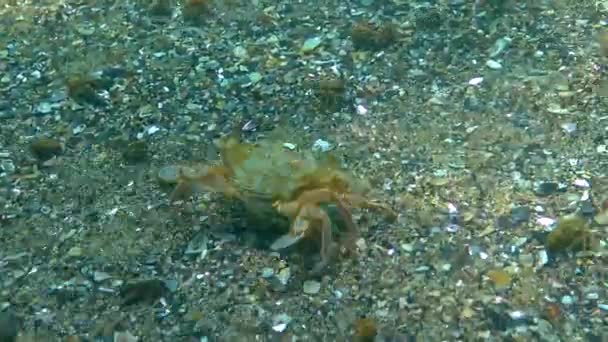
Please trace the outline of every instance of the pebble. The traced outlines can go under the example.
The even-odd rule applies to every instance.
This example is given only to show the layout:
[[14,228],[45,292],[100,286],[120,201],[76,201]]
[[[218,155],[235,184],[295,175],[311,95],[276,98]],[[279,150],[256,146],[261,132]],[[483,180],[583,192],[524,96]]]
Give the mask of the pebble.
[[281,332],[285,331],[288,325],[292,320],[292,319],[289,315],[282,313],[274,316],[272,320],[273,322],[272,329],[276,332]]
[[320,37],[311,37],[313,38],[306,39],[303,44],[300,50],[303,53],[307,53],[311,52],[317,48],[321,43],[322,41]]
[[508,37],[502,37],[496,41],[490,53],[490,57],[494,58],[501,54],[511,45],[512,41],[512,39]]
[[262,269],[262,277],[264,278],[268,278],[272,277],[275,273],[273,269],[269,267],[266,267]]
[[332,149],[332,145],[328,142],[322,139],[317,139],[314,143],[312,149],[313,147],[313,151],[327,152],[328,151]]
[[247,51],[244,47],[240,46],[236,46],[233,50],[233,52],[234,56],[240,59],[242,59],[244,60],[249,58],[249,55]]
[[596,214],[596,209],[592,202],[588,200],[580,203],[580,211],[583,216],[592,217]]
[[10,159],[4,159],[0,161],[0,171],[1,171],[7,174],[13,174],[16,168],[12,160]]
[[96,282],[101,282],[103,281],[111,278],[111,275],[105,272],[97,271],[96,270],[93,274],[93,280]]
[[574,299],[572,296],[566,295],[561,298],[561,303],[568,306],[573,304],[575,300]]
[[58,140],[50,138],[38,138],[31,143],[30,148],[31,152],[39,159],[44,161],[49,159],[61,153],[63,149],[62,144]]
[[519,257],[519,262],[524,266],[529,267],[533,266],[534,262],[534,256],[531,254],[520,254]]
[[594,217],[594,222],[599,225],[602,226],[608,226],[608,210],[604,210],[604,211],[600,213]]
[[524,223],[528,221],[530,217],[530,210],[528,207],[520,206],[521,207],[516,207],[511,210],[511,219],[514,225],[518,225],[522,223]]
[[134,342],[138,341],[138,338],[133,335],[128,331],[119,332],[117,331],[115,332],[114,333],[114,341],[129,342]]
[[308,280],[303,282],[303,292],[307,294],[317,294],[320,290],[321,285],[320,282],[312,280]]
[[410,253],[414,251],[414,244],[410,243],[402,243],[400,246],[402,250],[408,253]]
[[262,80],[263,76],[258,72],[251,72],[248,76],[250,82],[247,86],[256,84],[257,83],[261,80]]
[[290,268],[288,267],[284,267],[286,268],[281,269],[277,275],[277,279],[279,280],[281,284],[286,285],[287,285],[288,282],[291,275]]
[[19,324],[19,320],[16,315],[9,311],[5,312],[0,312],[0,341],[17,341],[18,330]]
[[547,264],[549,260],[547,252],[543,249],[537,253],[537,267],[540,268]]
[[480,85],[483,81],[483,77],[475,77],[471,79],[468,82],[469,85],[474,86]]
[[542,197],[549,196],[553,194],[558,191],[559,187],[558,183],[554,182],[543,182],[539,184],[538,184],[535,190],[535,194]]
[[192,239],[189,243],[185,252],[186,255],[199,255],[203,258],[205,256],[207,251],[208,239],[207,235],[202,233],[197,233]]
[[420,266],[415,269],[415,272],[419,273],[423,273],[429,271],[430,269],[430,267],[428,266]]
[[68,256],[71,257],[77,257],[82,256],[83,252],[82,248],[75,246],[71,248],[70,249],[67,253]]
[[48,102],[41,102],[35,107],[34,112],[34,113],[39,114],[47,114],[53,111],[54,107]]
[[494,60],[489,60],[486,62],[486,66],[491,69],[496,70],[502,69],[502,64]]
[[595,300],[599,299],[599,294],[594,292],[590,293],[589,292],[586,296],[586,299],[591,300]]
[[175,165],[169,165],[161,168],[158,172],[157,176],[160,183],[170,185],[175,184],[177,183],[178,173],[179,167]]

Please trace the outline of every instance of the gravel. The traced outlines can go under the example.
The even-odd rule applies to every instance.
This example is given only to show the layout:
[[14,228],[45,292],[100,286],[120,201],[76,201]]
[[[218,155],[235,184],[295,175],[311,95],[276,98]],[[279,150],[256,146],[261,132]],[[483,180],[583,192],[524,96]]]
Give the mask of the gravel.
[[[608,325],[608,240],[608,122],[605,92],[608,39],[605,7],[593,1],[308,1],[118,1],[25,1],[9,1],[0,8],[0,19],[7,34],[0,37],[0,255],[0,341],[249,341],[253,340],[356,341],[533,340],[601,341]],[[276,236],[264,229],[279,216],[252,221],[245,206],[215,193],[196,193],[193,198],[170,204],[169,196],[179,176],[179,165],[218,162],[217,137],[237,132],[249,142],[279,136],[290,149],[337,156],[346,169],[369,182],[372,197],[389,204],[399,215],[393,222],[370,210],[352,209],[361,233],[356,257],[337,259],[323,274],[312,276],[309,271],[319,251],[301,248],[279,253],[268,248]],[[566,233],[557,228],[564,217],[579,217]]]

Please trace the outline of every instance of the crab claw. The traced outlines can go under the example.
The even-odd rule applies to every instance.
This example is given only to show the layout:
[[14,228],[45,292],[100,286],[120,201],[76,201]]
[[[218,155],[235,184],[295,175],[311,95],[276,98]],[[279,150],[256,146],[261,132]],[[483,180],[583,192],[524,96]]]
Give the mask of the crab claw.
[[296,235],[290,234],[292,233],[287,233],[277,239],[271,244],[270,249],[273,250],[279,250],[287,248],[299,242],[304,236],[304,234]]

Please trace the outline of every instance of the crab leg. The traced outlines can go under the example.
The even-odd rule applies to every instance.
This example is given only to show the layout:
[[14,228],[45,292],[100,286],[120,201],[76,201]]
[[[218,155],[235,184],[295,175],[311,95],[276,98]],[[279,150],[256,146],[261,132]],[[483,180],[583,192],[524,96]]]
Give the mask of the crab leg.
[[352,219],[352,215],[343,199],[348,199],[348,197],[344,195],[338,195],[333,191],[326,189],[316,189],[303,192],[298,198],[296,202],[319,205],[323,203],[334,203],[346,227],[346,229],[351,236],[351,239],[354,241],[358,235],[358,230]]
[[192,170],[181,167],[178,170],[178,183],[170,196],[170,201],[172,202],[190,197],[193,193],[197,193],[206,191],[213,192],[220,192],[225,194],[229,197],[238,197],[239,195],[237,190],[228,182],[229,172],[226,168],[214,166],[216,167],[204,167],[199,170]]
[[315,269],[321,269],[328,263],[332,244],[332,237],[331,222],[329,217],[326,212],[321,209],[320,207],[312,205],[304,205],[301,209],[293,224],[301,220],[309,222],[319,222],[321,225],[314,227],[320,229],[321,237],[321,242],[320,255],[321,259],[320,264],[315,267]]

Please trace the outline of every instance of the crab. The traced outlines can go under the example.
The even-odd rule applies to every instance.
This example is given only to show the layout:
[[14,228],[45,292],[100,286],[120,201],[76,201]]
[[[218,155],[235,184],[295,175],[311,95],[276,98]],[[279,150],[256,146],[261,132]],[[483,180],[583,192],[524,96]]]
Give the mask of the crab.
[[[288,231],[269,246],[273,250],[280,250],[290,247],[305,237],[320,238],[320,260],[314,268],[315,273],[327,265],[334,250],[334,229],[339,221],[346,237],[341,245],[347,251],[356,251],[355,242],[358,236],[358,230],[351,213],[352,207],[376,209],[383,211],[387,217],[394,218],[395,214],[387,205],[365,198],[370,188],[367,183],[354,178],[341,168],[337,160],[327,155],[323,158],[316,158],[313,153],[299,153],[271,139],[257,143],[244,143],[232,134],[215,141],[220,153],[220,163],[216,165],[205,165],[194,167],[183,167],[179,168],[178,183],[170,197],[172,201],[187,197],[194,192],[215,192],[243,201],[250,210],[270,209],[262,212],[275,212],[287,218],[291,224]],[[339,217],[332,217],[327,210],[332,207]]]

